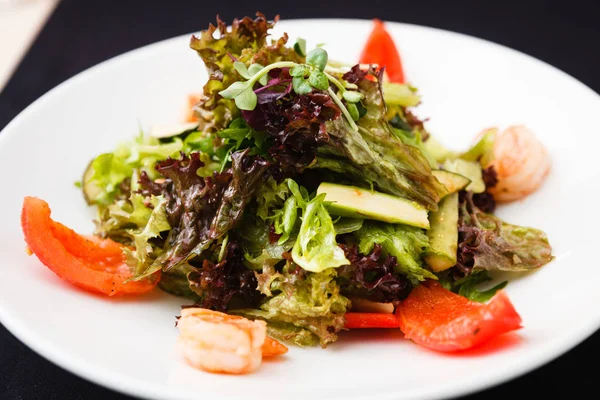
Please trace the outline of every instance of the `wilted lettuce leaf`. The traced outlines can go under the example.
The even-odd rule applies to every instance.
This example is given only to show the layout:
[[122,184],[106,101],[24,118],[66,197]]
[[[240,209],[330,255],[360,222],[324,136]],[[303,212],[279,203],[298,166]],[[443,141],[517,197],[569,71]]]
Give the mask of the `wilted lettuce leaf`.
[[[375,82],[363,77],[354,78],[360,91],[364,96],[362,102],[367,111],[365,115],[357,121],[358,131],[353,131],[343,118],[339,118],[326,123],[326,130],[331,140],[326,144],[319,147],[316,168],[330,168],[337,172],[346,173],[357,181],[373,185],[380,191],[414,200],[432,210],[437,209],[437,203],[446,192],[446,188],[433,176],[428,162],[418,148],[404,144],[396,134],[386,118],[386,108],[380,88],[381,74],[372,72]],[[351,79],[346,74],[346,80]]]
[[467,192],[461,196],[461,202],[459,210],[459,231],[458,260],[457,267],[465,273],[478,269],[512,271],[525,271],[541,267],[553,259],[552,250],[545,233],[537,229],[513,225],[505,222],[493,215],[484,213],[474,205],[471,193]]
[[84,190],[91,184],[94,188],[93,198],[89,198],[91,193],[86,192],[91,203],[99,205],[107,205],[112,204],[119,190],[119,186],[125,179],[130,178],[135,169],[140,169],[156,177],[154,166],[156,162],[177,154],[182,150],[183,144],[180,138],[176,138],[167,143],[161,143],[158,139],[141,134],[133,140],[119,144],[114,152],[101,154],[92,161],[90,167],[92,173],[83,183]]
[[395,267],[395,271],[406,275],[411,281],[415,285],[427,278],[438,279],[431,271],[423,268],[422,255],[424,251],[429,245],[428,237],[422,229],[399,224],[393,224],[371,221],[365,221],[362,228],[354,234],[358,239],[358,247],[361,254],[368,254],[372,252],[376,244],[380,244],[387,254],[396,257],[397,263]]
[[435,158],[431,155],[429,151],[424,144],[422,140],[421,133],[417,131],[408,131],[394,128],[394,132],[400,139],[405,145],[409,145],[417,148],[427,160],[429,164],[432,169],[438,169],[438,164]]
[[336,241],[336,234],[331,217],[326,209],[324,205],[325,194],[318,195],[309,201],[304,197],[296,183],[292,180],[288,180],[288,184],[294,196],[296,203],[302,208],[302,221],[296,241],[292,250],[292,257],[294,261],[305,270],[315,272],[321,272],[330,268],[335,268],[349,263],[345,256],[343,251],[338,245]]
[[203,89],[203,96],[197,107],[201,131],[216,131],[226,128],[233,119],[239,116],[239,111],[232,100],[223,99],[218,93],[240,79],[238,72],[234,68],[233,64],[236,59],[248,66],[254,62],[265,66],[274,62],[283,60],[296,61],[302,60],[292,49],[286,47],[287,35],[270,44],[267,43],[268,32],[275,24],[279,17],[272,21],[268,21],[263,14],[257,13],[257,19],[246,17],[240,20],[236,18],[231,25],[231,29],[227,29],[227,24],[217,17],[217,26],[211,25],[198,36],[192,36],[190,44],[191,48],[197,51],[204,62],[208,72],[209,78]]
[[281,273],[273,269],[268,269],[257,275],[259,283],[259,290],[268,295],[273,295],[257,310],[246,309],[234,311],[248,317],[263,319],[275,327],[268,332],[283,340],[290,340],[299,345],[311,345],[318,341],[323,347],[337,340],[337,333],[344,327],[344,314],[351,303],[347,298],[340,294],[340,289],[335,280],[336,276],[336,270],[331,268],[318,273],[310,273],[292,264],[288,264]]
[[491,299],[496,293],[507,285],[507,281],[502,282],[488,289],[480,291],[478,287],[482,284],[491,280],[486,270],[477,270],[464,277],[457,279],[451,274],[445,274],[445,276],[440,277],[440,282],[445,288],[465,297],[471,300],[484,303]]

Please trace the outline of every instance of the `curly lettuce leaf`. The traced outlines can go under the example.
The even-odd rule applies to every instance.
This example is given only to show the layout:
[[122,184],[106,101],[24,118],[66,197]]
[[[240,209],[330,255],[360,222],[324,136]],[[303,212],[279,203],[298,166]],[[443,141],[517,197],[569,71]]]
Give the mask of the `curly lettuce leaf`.
[[[273,143],[268,152],[284,176],[293,177],[302,172],[308,167],[314,164],[317,156],[317,148],[330,140],[326,131],[326,124],[329,120],[340,118],[341,110],[328,93],[318,90],[313,90],[308,93],[300,95],[290,90],[283,90],[270,97],[262,99],[265,91],[259,93],[258,106],[252,111],[244,111],[243,116],[254,129],[265,131],[270,137]],[[288,89],[292,86],[288,69],[282,69],[279,75],[288,77],[272,79],[277,81],[288,82]]]
[[289,179],[277,184],[274,178],[270,177],[257,194],[257,216],[263,220],[272,223],[275,234],[279,235],[278,242],[280,245],[288,241],[296,231],[299,205],[295,196],[293,196],[289,186],[290,184]]
[[279,244],[277,240],[272,237],[270,224],[253,215],[253,211],[246,213],[236,228],[236,234],[244,250],[244,261],[247,268],[257,271],[261,271],[273,267],[284,260],[284,253],[290,251],[293,245],[293,240],[289,240],[285,243]]
[[525,271],[535,269],[545,265],[553,259],[552,250],[545,233],[537,229],[508,224],[492,214],[483,213],[473,202],[472,193],[467,192],[462,197],[459,212],[458,268],[467,273],[477,269],[511,271]]
[[344,314],[350,305],[350,301],[340,293],[340,289],[336,281],[336,270],[331,268],[317,273],[305,272],[289,263],[280,274],[274,269],[269,269],[258,275],[259,290],[268,295],[273,295],[257,310],[246,309],[233,311],[251,318],[265,319],[270,327],[269,333],[282,340],[290,340],[299,345],[311,345],[317,342],[323,347],[337,340],[337,333],[344,328]]
[[396,272],[406,275],[411,281],[415,285],[428,278],[433,279],[437,279],[436,275],[423,267],[422,259],[422,255],[429,245],[428,237],[422,229],[398,224],[393,224],[371,221],[365,221],[362,228],[355,233],[358,240],[358,247],[361,254],[368,254],[372,252],[376,244],[380,245],[384,249],[387,254],[396,257],[397,263],[394,268]]
[[[141,134],[133,140],[119,144],[114,152],[101,154],[93,160],[88,168],[90,174],[86,173],[83,184],[86,197],[89,203],[99,205],[111,205],[119,192],[119,185],[126,179],[132,176],[134,170],[142,170],[155,177],[154,166],[157,162],[178,154],[183,148],[183,142],[179,137],[165,143],[156,138]],[[94,188],[93,193],[85,189],[91,186]]]
[[396,257],[384,253],[381,245],[375,244],[370,253],[361,254],[356,245],[347,245],[343,246],[346,256],[352,264],[338,268],[338,275],[342,294],[352,298],[360,298],[378,302],[391,302],[405,299],[409,294],[412,288],[411,283],[405,275],[395,272],[397,261]]
[[296,202],[302,209],[302,220],[296,241],[292,250],[292,260],[307,271],[316,272],[321,272],[327,269],[349,264],[342,249],[338,245],[336,241],[336,232],[331,217],[325,207],[324,203],[325,195],[321,194],[308,201],[305,196],[301,193],[299,186],[292,180],[288,180],[288,184],[294,196]]
[[129,221],[129,217],[133,211],[133,204],[126,198],[116,199],[112,204],[105,206],[98,206],[97,218],[94,221],[96,228],[94,234],[103,238],[108,238],[128,246],[133,244],[133,238],[130,231],[141,227]]
[[260,189],[257,194],[257,216],[266,221],[272,218],[273,210],[282,207],[285,201],[292,194],[286,182],[277,183],[271,176],[269,178]]
[[[166,199],[161,196],[151,196],[150,201],[152,207],[151,211],[147,206],[143,216],[139,215],[139,222],[143,222],[142,217],[146,220],[145,224],[141,225],[143,228],[131,232],[134,240],[135,250],[125,250],[128,255],[128,260],[135,260],[135,264],[128,262],[129,265],[133,267],[134,273],[134,280],[142,279],[148,276],[148,267],[163,250],[151,244],[149,240],[160,237],[162,232],[170,231],[171,227],[167,219],[166,208]],[[141,200],[141,195],[137,194],[133,196],[134,203]]]
[[[289,178],[278,184],[272,179],[268,180],[265,185],[257,194],[257,214],[263,221],[267,221],[273,224],[274,233],[280,236],[276,239],[277,246],[270,245],[267,247],[281,249],[291,242],[294,243],[291,254],[293,261],[307,271],[320,272],[329,268],[335,268],[349,263],[345,257],[343,251],[336,242],[336,231],[330,215],[324,206],[324,196],[318,196],[310,200],[307,190]],[[247,258],[253,264],[273,260],[272,252],[266,249],[258,258]],[[356,229],[355,221],[350,229]]]
[[259,187],[262,182],[269,165],[267,161],[259,157],[251,157],[248,149],[231,154],[232,162],[231,172],[232,178],[229,186],[225,189],[216,214],[211,224],[210,233],[210,238],[215,239],[219,238],[233,228],[236,223],[240,220],[247,205],[254,196]]
[[234,300],[240,302],[247,307],[257,307],[262,297],[257,288],[257,280],[254,272],[245,267],[243,251],[239,243],[233,240],[224,240],[221,244],[225,249],[222,259],[215,262],[207,258],[203,260],[201,266],[193,268],[187,275],[191,288],[201,299],[196,303],[203,308],[213,309],[226,312]]
[[195,50],[204,62],[208,72],[209,78],[203,89],[203,96],[196,108],[198,112],[201,130],[211,132],[223,129],[240,114],[233,100],[224,99],[218,93],[240,79],[240,75],[234,66],[234,62],[238,61],[248,66],[252,64],[268,65],[281,60],[298,61],[303,60],[293,49],[285,46],[288,39],[287,35],[269,44],[267,43],[268,31],[277,23],[278,17],[269,22],[262,13],[257,13],[257,18],[244,17],[243,19],[234,19],[229,30],[226,23],[217,18],[217,26],[211,25],[198,36],[191,36],[190,47]]
[[156,170],[166,178],[161,185],[146,179],[142,182],[143,189],[155,195],[164,195],[166,202],[166,211],[168,222],[173,228],[166,239],[165,250],[153,263],[149,268],[148,273],[161,269],[167,271],[201,254],[216,240],[220,239],[236,225],[243,215],[246,206],[253,197],[269,164],[262,158],[248,156],[248,150],[232,154],[232,167],[225,171],[205,178],[198,175],[197,171],[204,166],[198,153],[193,153],[188,156],[183,155],[181,159],[169,159],[157,164]]

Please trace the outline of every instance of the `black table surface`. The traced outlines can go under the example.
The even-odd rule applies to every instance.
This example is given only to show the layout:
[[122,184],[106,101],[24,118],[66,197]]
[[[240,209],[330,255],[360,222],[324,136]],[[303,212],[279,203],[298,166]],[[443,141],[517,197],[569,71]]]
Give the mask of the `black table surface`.
[[[282,18],[374,18],[425,25],[473,35],[517,49],[551,64],[580,80],[596,91],[600,91],[599,54],[597,43],[600,39],[599,10],[594,1],[578,2],[522,1],[512,5],[504,1],[497,2],[405,1],[263,1],[147,1],[106,0],[100,1],[64,0],[59,5],[6,87],[0,94],[0,129],[33,101],[53,87],[85,69],[116,55],[156,41],[202,29],[218,14],[228,22],[235,16],[253,15],[257,10],[272,16],[278,12]],[[0,399],[126,399],[130,398],[88,382],[65,371],[32,352],[0,325]],[[567,394],[594,393],[598,384],[594,356],[600,353],[600,333],[598,332],[571,351],[545,366],[512,381],[472,395],[467,398],[482,398],[516,396],[531,393],[540,398]],[[572,141],[575,135],[598,134],[594,132],[570,132],[565,126],[566,136]],[[570,101],[563,98],[557,93],[557,101]],[[543,307],[543,299],[538,299]]]

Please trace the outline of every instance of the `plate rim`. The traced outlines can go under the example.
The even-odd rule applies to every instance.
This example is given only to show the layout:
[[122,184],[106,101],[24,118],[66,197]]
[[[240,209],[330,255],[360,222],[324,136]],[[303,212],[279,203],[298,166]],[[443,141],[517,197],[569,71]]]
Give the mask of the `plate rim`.
[[[83,379],[109,389],[132,396],[152,399],[175,398],[187,399],[186,391],[171,387],[167,392],[164,385],[144,381],[140,387],[139,380],[97,367],[83,358],[63,353],[51,341],[47,341],[42,335],[20,323],[20,318],[11,315],[0,302],[0,321],[8,331],[29,348],[55,365]],[[581,324],[575,335],[571,335],[571,341],[561,341],[556,337],[544,347],[544,353],[534,360],[516,361],[511,368],[481,375],[479,380],[465,388],[446,384],[436,385],[434,389],[413,389],[409,391],[380,393],[376,396],[381,399],[395,399],[401,394],[404,398],[448,398],[467,395],[495,387],[535,370],[562,356],[600,330],[600,312],[593,318],[586,319],[586,324]],[[17,135],[19,124],[49,99],[81,81],[127,62],[130,57],[139,57],[158,48],[183,39],[199,32],[195,31],[151,43],[122,53],[94,65],[61,82],[43,94],[15,116],[0,132],[0,150],[10,138]],[[557,72],[569,80],[571,85],[576,85],[594,95],[600,101],[600,94],[587,85],[568,73],[544,61],[521,51],[493,41],[463,33],[430,26],[402,22],[384,21],[389,25],[418,30],[433,31],[437,34],[455,36],[465,40],[475,41],[502,51],[507,51]],[[295,24],[309,23],[360,24],[370,23],[372,19],[346,18],[293,18],[280,20],[278,26],[284,28],[290,23]],[[362,395],[353,399],[368,399]]]

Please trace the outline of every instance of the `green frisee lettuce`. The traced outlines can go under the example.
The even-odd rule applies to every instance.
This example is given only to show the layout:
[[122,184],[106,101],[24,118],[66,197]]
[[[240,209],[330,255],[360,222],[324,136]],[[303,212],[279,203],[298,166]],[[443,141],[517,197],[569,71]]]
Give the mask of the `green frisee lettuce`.
[[288,184],[295,198],[297,203],[302,209],[302,222],[299,230],[297,239],[292,250],[292,259],[305,270],[313,272],[321,272],[328,269],[350,264],[345,256],[344,252],[338,245],[336,241],[336,234],[331,217],[326,209],[324,204],[325,194],[318,195],[309,201],[302,195],[298,186],[294,181],[289,180]]
[[337,339],[337,333],[344,327],[344,314],[350,305],[350,301],[340,293],[340,289],[335,280],[336,276],[335,269],[330,268],[317,273],[308,273],[305,277],[299,278],[297,274],[288,272],[289,265],[280,273],[273,268],[267,268],[257,276],[260,291],[267,296],[272,296],[257,310],[252,309],[236,310],[234,312],[253,318],[263,319],[267,321],[270,334],[279,339],[290,341],[302,346],[320,343],[323,348]]
[[422,267],[422,255],[429,245],[428,237],[422,229],[398,224],[393,224],[371,221],[365,221],[362,228],[354,234],[358,239],[359,251],[363,254],[370,254],[375,244],[379,244],[388,254],[397,258],[396,272],[406,275],[411,281],[415,284],[428,278],[433,279],[437,279],[436,275],[430,271]]

